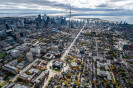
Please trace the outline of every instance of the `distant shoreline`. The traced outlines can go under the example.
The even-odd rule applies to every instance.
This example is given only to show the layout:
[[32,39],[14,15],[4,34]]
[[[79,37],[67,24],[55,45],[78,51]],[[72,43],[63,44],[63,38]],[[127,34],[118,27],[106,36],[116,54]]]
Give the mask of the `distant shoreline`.
[[[129,24],[133,24],[133,16],[75,16],[72,18],[77,19],[81,19],[94,18],[98,18],[104,20],[112,21],[117,22],[122,22],[120,21],[127,22]],[[38,14],[17,14],[13,13],[15,14],[2,14],[1,13],[0,18],[7,17],[31,17],[29,16],[37,17]],[[52,17],[57,16],[62,16],[68,18],[66,15],[62,14],[46,14],[49,16],[54,16]],[[43,15],[45,14],[40,14]]]

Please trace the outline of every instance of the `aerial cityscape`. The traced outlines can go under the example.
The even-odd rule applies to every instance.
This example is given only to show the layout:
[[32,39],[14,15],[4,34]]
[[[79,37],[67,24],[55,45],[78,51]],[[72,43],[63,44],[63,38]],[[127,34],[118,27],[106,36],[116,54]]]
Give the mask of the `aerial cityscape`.
[[[67,0],[23,0],[25,1],[17,0],[7,0],[1,1],[0,18],[0,88],[133,88],[133,17],[133,7],[129,4],[133,4],[133,0],[103,0],[99,1],[93,0],[77,0],[73,1]],[[111,16],[108,12],[110,12],[113,11]],[[46,7],[43,13],[43,7]],[[91,14],[86,12],[88,11],[92,12]],[[102,14],[102,18],[98,17]],[[117,9],[123,6],[121,9]],[[48,10],[52,8],[54,10]],[[112,7],[118,5],[114,8]]]

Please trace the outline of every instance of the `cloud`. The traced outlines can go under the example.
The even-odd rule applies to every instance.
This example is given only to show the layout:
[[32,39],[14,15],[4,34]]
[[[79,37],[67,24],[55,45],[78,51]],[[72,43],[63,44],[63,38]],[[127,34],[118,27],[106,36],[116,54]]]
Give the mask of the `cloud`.
[[123,16],[133,16],[133,0],[0,0],[0,14],[34,14],[65,14],[63,15],[68,16],[70,8],[69,2],[70,3],[71,3],[72,14],[73,18],[75,15],[76,17],[80,16],[108,16],[106,17],[112,16],[116,17]]
[[107,4],[100,4],[102,5],[98,5],[97,7],[107,7]]
[[68,13],[64,11],[60,11],[48,10],[44,10],[30,9],[0,9],[0,14],[51,14],[64,13]]

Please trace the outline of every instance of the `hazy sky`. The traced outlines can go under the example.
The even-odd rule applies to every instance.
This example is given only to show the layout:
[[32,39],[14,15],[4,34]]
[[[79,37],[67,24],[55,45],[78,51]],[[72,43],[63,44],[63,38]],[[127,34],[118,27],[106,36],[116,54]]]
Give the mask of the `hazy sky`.
[[93,17],[107,19],[118,21],[125,21],[129,23],[133,23],[133,0],[0,0],[0,12],[1,16],[6,16],[28,14],[44,14],[61,15],[68,15],[69,13],[70,6],[69,3],[71,4],[72,12],[72,16],[75,17]]

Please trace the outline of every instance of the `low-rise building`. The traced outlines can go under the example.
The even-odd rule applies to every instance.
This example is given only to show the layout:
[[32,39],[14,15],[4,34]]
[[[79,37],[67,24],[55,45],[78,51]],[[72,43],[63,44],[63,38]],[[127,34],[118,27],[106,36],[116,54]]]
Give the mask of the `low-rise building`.
[[47,54],[46,53],[44,57],[43,55],[44,59],[52,60],[51,59],[53,58],[54,54],[48,53]]
[[36,84],[40,84],[45,81],[48,76],[49,73],[48,70],[46,70],[42,72],[34,81]]
[[98,77],[99,76],[103,76],[108,78],[108,80],[112,80],[110,74],[110,72],[106,71],[101,71],[98,67],[97,72]]
[[3,69],[12,73],[13,74],[17,74],[19,72],[18,68],[12,66],[6,65],[5,66],[4,64]]
[[11,88],[31,88],[29,87],[24,85],[16,84]]

